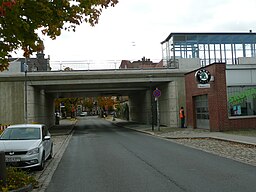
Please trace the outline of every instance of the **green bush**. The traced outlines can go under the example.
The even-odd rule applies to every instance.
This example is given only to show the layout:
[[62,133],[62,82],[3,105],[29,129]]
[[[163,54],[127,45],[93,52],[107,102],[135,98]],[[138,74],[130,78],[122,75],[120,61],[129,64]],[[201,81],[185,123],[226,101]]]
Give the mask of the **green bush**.
[[26,172],[22,170],[16,168],[10,167],[7,168],[6,182],[6,186],[3,185],[3,181],[0,181],[0,191],[2,192],[6,192],[12,190],[21,188],[26,186],[30,184],[32,184],[33,188],[37,187],[38,183],[34,177],[30,175]]

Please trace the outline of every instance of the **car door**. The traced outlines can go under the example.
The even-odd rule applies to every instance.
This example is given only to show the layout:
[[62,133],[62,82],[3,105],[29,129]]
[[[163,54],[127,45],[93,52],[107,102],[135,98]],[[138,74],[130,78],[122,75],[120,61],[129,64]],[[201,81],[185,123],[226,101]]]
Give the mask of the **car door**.
[[48,157],[50,153],[51,147],[51,143],[49,139],[45,139],[47,140],[43,139],[46,137],[45,136],[49,135],[49,133],[48,128],[44,125],[42,128],[43,138],[42,137],[43,141],[43,145],[45,152],[45,157]]

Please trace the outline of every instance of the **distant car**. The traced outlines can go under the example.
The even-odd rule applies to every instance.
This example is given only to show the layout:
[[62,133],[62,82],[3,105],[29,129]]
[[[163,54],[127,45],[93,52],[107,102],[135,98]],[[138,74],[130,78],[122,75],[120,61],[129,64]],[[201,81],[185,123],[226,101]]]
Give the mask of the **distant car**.
[[53,143],[51,139],[51,136],[46,126],[42,124],[21,124],[17,125],[12,125],[6,128],[0,136],[0,151],[5,151],[5,160],[7,166],[12,166],[20,168],[30,168],[35,167],[39,169],[39,170],[43,170],[45,165],[45,160],[52,158],[53,154]]
[[87,116],[87,112],[82,112],[80,115],[81,117],[86,116]]

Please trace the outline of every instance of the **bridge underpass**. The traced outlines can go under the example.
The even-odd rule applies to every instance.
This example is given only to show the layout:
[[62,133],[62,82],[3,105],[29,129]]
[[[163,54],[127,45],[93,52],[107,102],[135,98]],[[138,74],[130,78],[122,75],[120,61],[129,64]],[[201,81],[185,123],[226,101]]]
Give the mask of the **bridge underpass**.
[[[184,79],[184,73],[188,71],[158,69],[152,70],[118,70],[72,71],[50,72],[29,72],[25,78],[24,73],[8,74],[1,74],[0,79],[1,102],[0,109],[0,124],[12,124],[28,122],[29,123],[36,122],[48,124],[50,126],[54,124],[54,98],[79,97],[112,96],[129,96],[129,111],[130,120],[151,124],[151,101],[152,93],[149,89],[154,90],[156,87],[161,90],[161,97],[159,98],[160,124],[163,125],[177,127],[179,122],[178,115],[179,106],[185,106]],[[27,82],[27,91],[25,88]]]

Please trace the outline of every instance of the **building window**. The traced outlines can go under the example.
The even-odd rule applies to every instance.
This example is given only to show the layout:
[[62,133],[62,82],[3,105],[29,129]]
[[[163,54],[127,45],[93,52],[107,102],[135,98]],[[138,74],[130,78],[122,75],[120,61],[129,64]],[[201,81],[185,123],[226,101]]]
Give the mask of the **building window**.
[[235,87],[229,87],[227,88],[228,100],[228,106],[229,116],[252,116],[256,115],[256,86],[237,86]]

